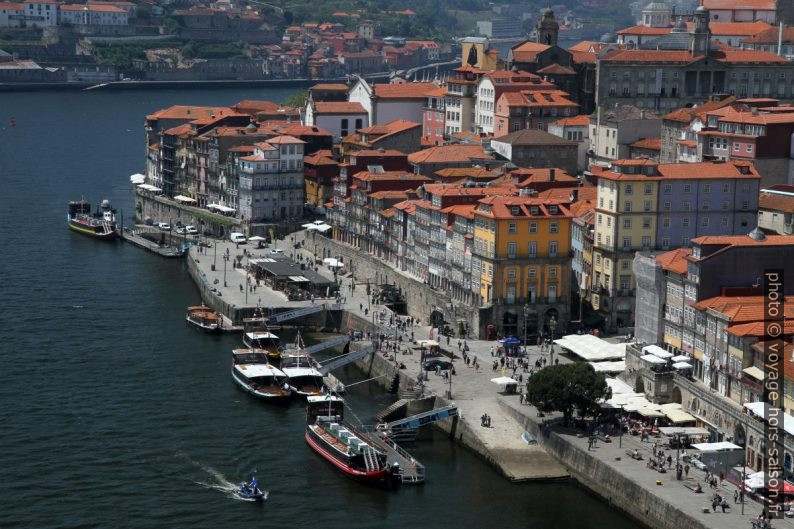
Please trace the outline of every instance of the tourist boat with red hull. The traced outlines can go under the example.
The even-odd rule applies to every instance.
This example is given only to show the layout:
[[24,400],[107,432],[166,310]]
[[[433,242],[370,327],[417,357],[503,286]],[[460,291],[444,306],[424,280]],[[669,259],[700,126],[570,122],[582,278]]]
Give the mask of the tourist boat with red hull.
[[399,465],[388,466],[387,455],[367,440],[367,436],[343,421],[344,401],[339,397],[328,395],[307,397],[307,423],[305,439],[309,446],[348,477],[371,486],[390,489],[398,487],[402,482]]
[[69,228],[77,232],[90,237],[103,240],[114,240],[120,236],[116,228],[115,215],[115,210],[112,209],[108,200],[103,200],[100,207],[95,213],[91,214],[91,206],[89,202],[85,200],[69,202],[67,221]]

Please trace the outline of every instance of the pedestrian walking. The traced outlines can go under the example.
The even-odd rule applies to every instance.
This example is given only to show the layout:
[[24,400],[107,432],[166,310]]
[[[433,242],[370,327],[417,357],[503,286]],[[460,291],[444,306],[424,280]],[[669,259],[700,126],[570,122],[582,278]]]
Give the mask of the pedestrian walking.
[[688,477],[688,473],[690,469],[689,463],[684,466],[684,471],[685,477]]
[[734,500],[734,504],[737,504],[738,502],[739,495],[738,490],[734,490],[734,496],[733,494]]

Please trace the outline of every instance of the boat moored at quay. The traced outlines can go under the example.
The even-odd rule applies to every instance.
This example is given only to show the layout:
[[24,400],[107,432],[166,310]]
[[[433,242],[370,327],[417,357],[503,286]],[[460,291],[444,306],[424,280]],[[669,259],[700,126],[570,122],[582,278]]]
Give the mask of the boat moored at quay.
[[377,448],[367,440],[366,436],[343,422],[344,402],[341,398],[331,395],[307,397],[307,424],[305,438],[308,445],[347,476],[355,480],[371,486],[390,489],[398,487],[402,482],[399,465],[389,466],[387,454]]
[[285,373],[269,363],[267,352],[260,349],[233,349],[232,376],[236,383],[248,393],[260,399],[276,402],[287,402],[293,393],[289,385]]
[[289,384],[295,394],[302,397],[318,396],[323,395],[325,387],[324,377],[321,372],[317,369],[317,365],[313,358],[309,355],[298,351],[284,351],[281,355],[281,370],[287,375]]
[[186,319],[187,323],[206,332],[214,333],[215,332],[219,332],[221,328],[221,316],[216,312],[204,305],[192,306],[187,308],[187,312]]
[[100,206],[96,212],[91,213],[91,203],[83,199],[82,200],[69,202],[68,208],[67,221],[69,228],[78,233],[94,238],[102,240],[114,240],[118,238],[119,234],[116,228],[115,213],[108,200],[103,200]]

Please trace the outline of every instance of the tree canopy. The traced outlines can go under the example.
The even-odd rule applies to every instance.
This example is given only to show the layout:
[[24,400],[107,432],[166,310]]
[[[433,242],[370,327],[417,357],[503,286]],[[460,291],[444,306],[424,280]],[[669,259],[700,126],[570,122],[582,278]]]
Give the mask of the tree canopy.
[[597,405],[597,401],[605,397],[609,391],[603,374],[596,372],[589,363],[572,363],[549,366],[532,375],[527,382],[527,392],[526,397],[529,402],[543,412],[559,411],[563,413],[566,421],[577,411],[582,415],[595,411]]

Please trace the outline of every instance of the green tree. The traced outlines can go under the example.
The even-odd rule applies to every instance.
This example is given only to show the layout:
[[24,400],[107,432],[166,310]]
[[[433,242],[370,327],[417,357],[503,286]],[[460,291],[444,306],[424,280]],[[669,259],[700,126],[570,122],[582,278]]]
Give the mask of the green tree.
[[282,103],[283,105],[292,107],[301,108],[305,105],[308,95],[308,91],[302,90],[294,93],[287,97]]
[[147,20],[150,18],[151,14],[149,7],[144,5],[139,5],[135,7],[134,13],[136,18]]
[[589,363],[572,363],[549,366],[532,375],[527,382],[527,400],[538,409],[547,412],[562,411],[566,424],[576,410],[581,415],[593,412],[597,409],[597,401],[605,397],[608,393],[608,387],[603,374],[596,372]]

